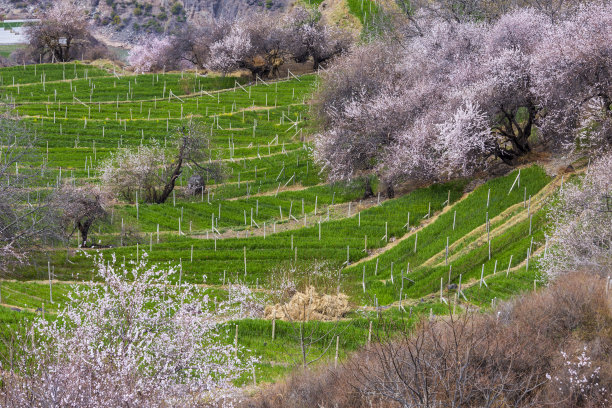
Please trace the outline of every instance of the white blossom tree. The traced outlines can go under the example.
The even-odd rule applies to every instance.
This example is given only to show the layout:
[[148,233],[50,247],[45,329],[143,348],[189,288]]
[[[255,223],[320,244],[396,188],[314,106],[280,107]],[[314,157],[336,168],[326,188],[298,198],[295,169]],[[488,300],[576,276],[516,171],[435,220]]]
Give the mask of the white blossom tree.
[[114,259],[107,262],[100,258],[96,259],[97,276],[102,282],[74,286],[66,304],[62,305],[55,320],[36,319],[27,337],[25,353],[16,365],[19,375],[3,375],[2,405],[14,407],[37,407],[60,406],[84,407],[233,406],[236,389],[233,382],[249,371],[257,360],[241,348],[236,349],[224,323],[248,313],[236,305],[248,304],[254,295],[247,288],[235,286],[231,300],[216,301],[201,287],[183,282],[176,283],[178,271],[173,268],[163,270],[146,263],[146,253],[138,264],[118,266]]
[[167,37],[161,38],[145,38],[131,49],[128,56],[128,63],[139,73],[155,71],[161,70],[165,68],[170,69],[176,61],[172,61],[168,58],[173,45]]
[[566,273],[578,270],[586,270],[608,277],[612,272],[612,154],[608,153],[594,163],[583,178],[575,183],[566,183],[550,210],[548,216],[551,226],[551,235],[548,239],[546,252],[541,258],[541,269],[547,274],[553,278]]
[[[358,49],[340,60],[323,78],[323,85],[315,99],[315,110],[321,127],[315,143],[317,160],[329,170],[330,179],[358,177],[374,173],[389,185],[416,177],[423,180],[469,175],[496,163],[514,166],[529,157],[535,142],[543,148],[554,149],[562,147],[572,150],[604,151],[612,145],[612,47],[612,6],[609,2],[583,6],[560,21],[534,8],[512,10],[491,21],[434,14],[421,22],[418,35],[408,35],[399,41],[400,45],[377,42]],[[480,2],[465,1],[456,3],[477,11]]]
[[312,57],[313,69],[317,70],[320,65],[345,52],[349,49],[353,40],[349,34],[337,28],[324,24],[321,19],[321,13],[316,9],[297,6],[287,18],[285,23],[289,32],[289,40],[287,46],[291,53],[294,60],[298,62],[305,62]]
[[139,197],[146,202],[159,204],[165,202],[175,189],[176,183],[186,167],[190,166],[194,173],[203,177],[207,175],[218,181],[223,178],[223,168],[219,163],[213,162],[209,156],[210,148],[208,134],[201,124],[194,122],[177,129],[172,136],[172,148],[164,149],[155,140],[148,146],[141,146],[121,150],[110,156],[102,165],[100,169],[102,182],[106,191],[112,195],[128,201],[135,200],[136,194],[140,193]]
[[557,147],[573,150],[589,149],[606,150],[612,145],[612,59],[612,4],[606,2],[583,6],[575,16],[556,25],[534,55],[534,87],[542,106],[546,113],[542,120],[541,129],[543,136]]
[[71,0],[57,0],[46,10],[40,16],[40,23],[33,24],[26,27],[26,32],[30,45],[33,49],[34,56],[58,62],[65,62],[75,58],[75,49],[82,51],[84,46],[91,42],[92,38],[89,32],[89,24],[87,11],[82,2]]
[[237,24],[231,26],[227,35],[221,38],[210,46],[210,58],[206,65],[208,69],[225,73],[234,71],[242,67],[242,62],[247,58],[253,47],[249,33],[245,28]]

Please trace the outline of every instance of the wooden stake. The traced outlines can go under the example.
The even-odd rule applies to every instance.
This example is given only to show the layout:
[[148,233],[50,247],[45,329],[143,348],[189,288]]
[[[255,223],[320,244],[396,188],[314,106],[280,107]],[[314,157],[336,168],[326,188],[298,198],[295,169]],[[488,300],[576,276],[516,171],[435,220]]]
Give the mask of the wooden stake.
[[52,288],[52,278],[50,261],[48,261],[48,270],[49,282],[50,298],[50,302],[53,303]]
[[237,357],[238,345],[238,324],[236,324],[235,329],[235,339],[234,343],[235,349],[235,357]]
[[335,336],[337,337],[336,346],[335,359],[335,363],[334,365],[336,369],[337,367],[338,362],[339,346],[339,336]]

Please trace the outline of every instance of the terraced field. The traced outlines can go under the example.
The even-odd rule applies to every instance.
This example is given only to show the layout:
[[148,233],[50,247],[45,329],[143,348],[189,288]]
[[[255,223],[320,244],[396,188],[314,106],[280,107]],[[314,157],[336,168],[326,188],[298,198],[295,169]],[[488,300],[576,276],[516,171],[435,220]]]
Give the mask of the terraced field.
[[[2,331],[12,330],[20,319],[42,312],[44,302],[47,319],[52,319],[72,284],[93,279],[91,254],[136,261],[147,251],[150,262],[179,265],[184,281],[209,285],[213,296],[224,297],[230,280],[243,282],[265,293],[271,275],[281,268],[302,268],[315,260],[327,262],[337,274],[339,290],[349,295],[354,310],[344,322],[339,350],[340,358],[368,340],[369,325],[379,312],[393,321],[413,321],[420,314],[450,313],[448,305],[457,302],[456,308],[482,307],[538,284],[534,254],[543,247],[546,223],[543,208],[560,184],[560,179],[551,180],[539,166],[526,167],[499,178],[488,180],[472,191],[465,190],[472,180],[458,180],[416,189],[390,201],[379,195],[363,199],[364,186],[358,181],[348,184],[328,184],[312,157],[312,127],[306,102],[317,85],[317,76],[308,75],[267,82],[246,83],[245,79],[209,77],[193,72],[134,75],[79,63],[0,68],[2,100],[13,103],[17,112],[37,136],[38,156],[23,166],[46,163],[44,191],[67,180],[77,184],[99,182],[99,165],[119,148],[154,143],[165,146],[174,129],[186,121],[200,120],[211,133],[211,156],[227,168],[225,180],[209,180],[207,192],[196,197],[184,194],[190,170],[183,172],[174,196],[162,205],[116,202],[109,209],[110,221],[94,228],[93,239],[102,249],[47,248],[34,265],[15,272],[0,283]],[[276,338],[272,341],[270,320],[240,320],[240,343],[261,356],[260,378],[270,380],[292,368],[286,351],[297,351],[298,343],[288,322],[276,322]],[[129,240],[121,236],[122,225],[136,231]],[[322,335],[332,323],[311,323]],[[324,342],[315,347],[325,352]]]

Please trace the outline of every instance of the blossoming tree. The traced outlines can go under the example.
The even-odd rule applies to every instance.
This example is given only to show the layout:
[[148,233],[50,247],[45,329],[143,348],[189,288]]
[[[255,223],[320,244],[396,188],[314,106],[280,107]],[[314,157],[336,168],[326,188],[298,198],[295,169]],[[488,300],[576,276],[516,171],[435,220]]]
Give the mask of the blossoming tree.
[[138,264],[128,265],[96,259],[97,274],[101,281],[75,286],[54,320],[36,319],[27,337],[26,352],[16,365],[20,376],[5,376],[3,404],[16,407],[70,406],[87,407],[120,407],[205,406],[232,406],[235,390],[234,381],[243,374],[251,371],[256,359],[247,355],[246,350],[235,346],[225,332],[223,323],[250,313],[244,305],[253,304],[253,293],[245,287],[233,285],[231,300],[216,300],[200,287],[180,281],[176,268],[165,270],[146,264],[146,253]]

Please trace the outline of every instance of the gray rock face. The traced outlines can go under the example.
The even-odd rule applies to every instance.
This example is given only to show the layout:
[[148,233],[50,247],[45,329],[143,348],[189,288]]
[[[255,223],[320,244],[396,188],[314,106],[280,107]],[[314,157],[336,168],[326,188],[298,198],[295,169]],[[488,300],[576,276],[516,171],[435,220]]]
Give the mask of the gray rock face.
[[291,0],[184,0],[184,5],[188,15],[191,12],[197,14],[202,14],[210,16],[216,19],[221,18],[230,19],[246,15],[253,12],[266,10],[273,11],[279,11],[283,9],[293,1]]
[[[284,9],[295,0],[149,0],[143,3],[150,4],[152,8],[148,10],[142,9],[135,14],[136,2],[114,0],[109,5],[106,1],[96,0],[82,0],[81,2],[91,11],[92,15],[98,13],[102,15],[110,14],[113,9],[122,19],[145,20],[150,17],[154,17],[164,12],[169,16],[167,21],[171,21],[173,17],[184,15],[187,20],[198,17],[226,18],[230,19],[243,16],[258,11],[279,11]],[[52,4],[53,0],[25,0],[18,2],[14,0],[0,0],[0,13],[9,18],[31,18],[38,10],[43,9]],[[173,7],[178,3],[185,12],[173,11]]]
[[[137,2],[118,0],[81,0],[80,2],[88,10],[97,35],[102,41],[115,45],[128,46],[138,41],[141,36],[147,34],[161,35],[171,33],[181,28],[187,23],[200,23],[209,19],[233,19],[259,12],[282,12],[296,0],[148,0],[144,2]],[[13,0],[0,0],[0,18],[19,19],[36,17],[40,11],[50,6],[54,0],[23,0],[17,3]],[[116,16],[118,20],[114,20],[111,16]]]

